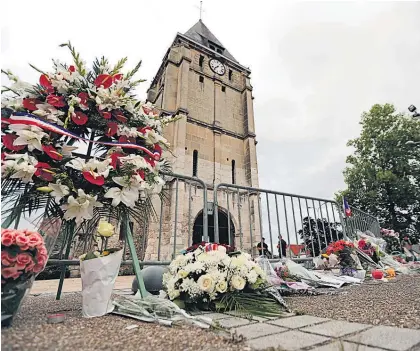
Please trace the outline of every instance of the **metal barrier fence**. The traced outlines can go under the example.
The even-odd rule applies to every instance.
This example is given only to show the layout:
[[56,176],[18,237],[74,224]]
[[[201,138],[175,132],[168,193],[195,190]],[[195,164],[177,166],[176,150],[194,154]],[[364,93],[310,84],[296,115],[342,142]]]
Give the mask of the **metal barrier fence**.
[[[217,185],[214,190],[214,216],[215,242],[224,242],[226,236],[230,244],[234,239],[234,245],[240,249],[250,249],[253,256],[266,253],[273,258],[282,258],[286,256],[298,261],[311,260],[314,255],[318,255],[331,242],[346,237],[346,228],[343,224],[341,210],[335,201],[324,199],[280,192],[231,184],[222,183]],[[233,215],[236,223],[228,226],[228,233],[221,234],[219,223],[220,207],[227,212],[229,224]],[[268,239],[265,243],[268,247],[260,249],[262,238]],[[281,236],[289,248],[284,250],[280,241]],[[230,210],[235,203],[237,207],[234,212]],[[232,239],[232,229],[234,234]]]
[[381,237],[380,231],[381,227],[377,218],[353,206],[350,206],[352,214],[350,217],[346,217],[344,221],[345,221],[346,231],[348,236],[355,238],[357,231],[363,231],[361,232],[369,231],[375,235],[375,237]]

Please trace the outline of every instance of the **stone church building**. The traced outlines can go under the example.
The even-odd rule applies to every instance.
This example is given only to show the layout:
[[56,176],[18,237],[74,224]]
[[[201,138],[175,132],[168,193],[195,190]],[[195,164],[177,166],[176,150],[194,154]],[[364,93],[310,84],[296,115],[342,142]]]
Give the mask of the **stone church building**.
[[[210,209],[208,219],[209,223],[208,230],[210,241],[214,241],[213,193],[215,184],[226,183],[258,188],[258,175],[252,89],[250,78],[251,71],[240,64],[200,20],[184,34],[177,34],[148,90],[148,100],[166,114],[178,114],[183,116],[180,120],[166,127],[164,134],[171,145],[171,152],[165,152],[164,157],[170,161],[173,173],[201,179],[208,187],[207,195]],[[154,203],[158,218],[150,223],[147,238],[147,248],[144,256],[144,260],[156,260],[159,253],[160,260],[170,260],[174,254],[194,243],[202,241],[203,227],[203,187],[197,183],[181,179],[167,182],[168,200],[161,204],[159,199],[155,199]],[[229,192],[225,189],[218,194],[219,215],[219,241],[242,249],[249,252],[261,238],[260,224],[258,218],[258,196],[248,196],[245,192],[234,189]],[[159,217],[162,208],[162,221]]]

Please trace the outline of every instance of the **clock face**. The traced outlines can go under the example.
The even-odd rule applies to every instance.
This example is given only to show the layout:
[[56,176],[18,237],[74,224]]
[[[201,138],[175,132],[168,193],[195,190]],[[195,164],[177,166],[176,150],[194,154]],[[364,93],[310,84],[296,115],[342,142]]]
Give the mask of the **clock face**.
[[219,75],[224,75],[226,70],[224,65],[219,61],[216,59],[212,59],[209,61],[209,65],[212,71]]

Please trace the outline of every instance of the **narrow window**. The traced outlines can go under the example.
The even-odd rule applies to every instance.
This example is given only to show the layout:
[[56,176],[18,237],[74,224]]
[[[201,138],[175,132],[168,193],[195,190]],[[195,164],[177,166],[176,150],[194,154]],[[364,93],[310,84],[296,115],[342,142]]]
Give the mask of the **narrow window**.
[[216,49],[215,46],[211,45],[209,45],[209,46],[211,50],[215,50]]
[[233,160],[231,161],[232,169],[232,184],[236,184],[236,173],[235,160]]
[[199,60],[199,66],[202,68],[203,67],[204,57],[203,55],[200,55]]
[[225,86],[221,86],[223,87],[221,88],[222,92],[226,92],[226,87]]
[[233,81],[232,80],[233,71],[231,70],[229,70],[228,77],[229,77],[229,81]]
[[197,176],[198,160],[198,152],[199,151],[195,150],[193,152],[193,177],[196,177]]
[[223,54],[222,50],[218,48],[217,51],[218,53]]
[[200,83],[204,83],[204,77],[203,76],[199,76],[199,81]]

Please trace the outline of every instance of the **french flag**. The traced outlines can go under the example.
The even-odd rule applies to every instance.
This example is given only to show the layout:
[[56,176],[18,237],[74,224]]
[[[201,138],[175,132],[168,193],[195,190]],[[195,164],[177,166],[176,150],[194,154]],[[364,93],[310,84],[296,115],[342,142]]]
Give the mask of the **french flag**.
[[343,197],[343,206],[344,212],[346,217],[350,217],[352,214],[351,208],[350,207],[345,197]]

